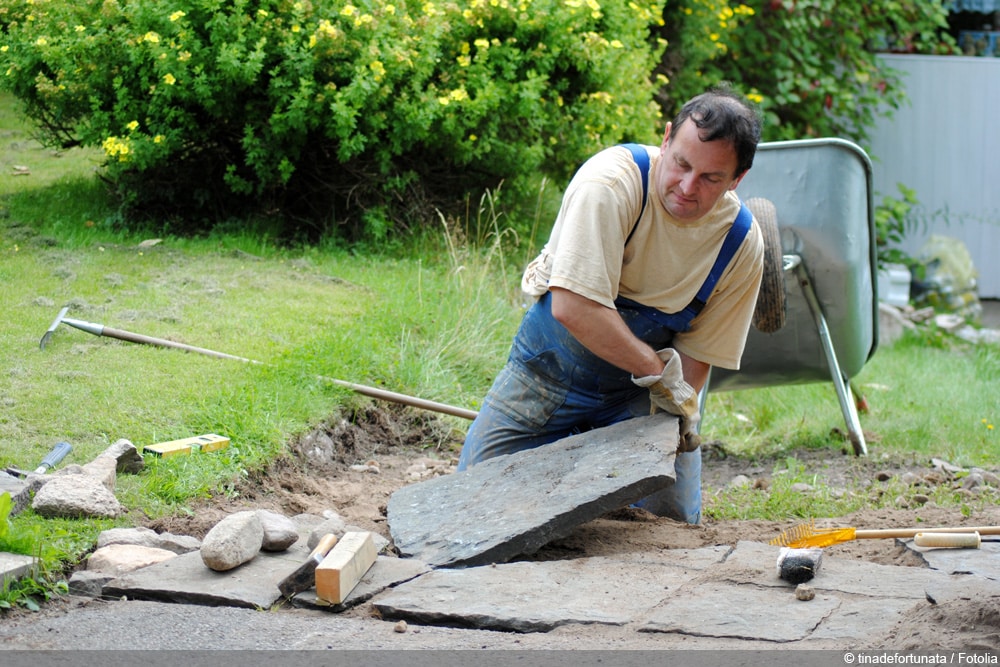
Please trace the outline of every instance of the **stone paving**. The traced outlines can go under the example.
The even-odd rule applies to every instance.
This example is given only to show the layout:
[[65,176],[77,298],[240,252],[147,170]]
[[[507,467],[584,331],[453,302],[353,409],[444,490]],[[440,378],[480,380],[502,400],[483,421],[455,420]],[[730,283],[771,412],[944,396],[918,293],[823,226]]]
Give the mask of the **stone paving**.
[[[566,628],[612,628],[628,643],[652,636],[720,643],[748,642],[792,646],[874,645],[903,615],[917,607],[953,600],[1000,599],[1000,543],[984,542],[981,549],[925,549],[902,543],[925,560],[927,567],[890,566],[825,556],[815,577],[808,584],[816,594],[810,600],[798,600],[793,585],[779,579],[776,564],[779,547],[749,541],[691,549],[678,549],[553,560],[533,560],[530,555],[547,541],[569,534],[573,528],[671,483],[676,429],[671,430],[673,442],[661,443],[669,418],[661,415],[634,421],[633,428],[611,427],[563,441],[563,447],[548,447],[500,458],[464,473],[407,486],[390,501],[390,529],[406,558],[381,554],[343,604],[331,605],[317,598],[314,590],[299,594],[285,605],[277,584],[307,558],[309,539],[323,518],[298,517],[299,541],[283,552],[264,552],[234,569],[220,572],[208,568],[197,550],[94,583],[103,598],[164,602],[158,617],[201,617],[207,629],[221,621],[199,610],[222,607],[264,610],[276,607],[325,612],[331,620],[367,602],[382,620],[405,621],[415,627],[469,629],[526,636],[553,635]],[[0,557],[9,577],[24,575],[32,559]],[[479,512],[485,498],[504,498],[505,512]],[[613,475],[597,463],[611,454],[620,462]],[[244,632],[248,649],[259,645],[250,624]],[[529,485],[525,470],[553,483]]]

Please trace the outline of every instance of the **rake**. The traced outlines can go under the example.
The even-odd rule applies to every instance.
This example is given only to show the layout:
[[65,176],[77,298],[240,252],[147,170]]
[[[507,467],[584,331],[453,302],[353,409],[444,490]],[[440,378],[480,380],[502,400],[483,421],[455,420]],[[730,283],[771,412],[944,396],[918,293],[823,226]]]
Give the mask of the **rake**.
[[772,545],[796,548],[806,548],[825,547],[845,542],[861,539],[912,538],[919,533],[978,533],[982,535],[1000,535],[1000,526],[921,528],[881,529],[859,529],[852,527],[817,528],[813,520],[784,531],[768,543]]

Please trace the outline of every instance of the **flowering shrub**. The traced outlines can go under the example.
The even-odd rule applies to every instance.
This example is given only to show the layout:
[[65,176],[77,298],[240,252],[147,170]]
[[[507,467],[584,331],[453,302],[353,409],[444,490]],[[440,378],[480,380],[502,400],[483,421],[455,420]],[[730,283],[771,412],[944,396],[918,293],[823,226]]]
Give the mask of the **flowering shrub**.
[[367,221],[362,233],[386,233],[391,220],[405,220],[415,207],[441,206],[503,182],[515,188],[537,172],[564,179],[589,153],[617,141],[655,139],[660,117],[649,75],[662,52],[662,44],[650,38],[649,27],[661,21],[663,0],[637,0],[627,3],[592,0],[396,0],[79,0],[0,0],[0,86],[13,92],[52,145],[102,146],[106,157],[104,175],[133,210],[200,212],[216,219],[251,201],[280,210],[286,218]]
[[931,54],[953,52],[954,43],[946,33],[948,7],[943,0],[902,0],[886,3],[872,3],[866,0],[746,0],[739,5],[721,0],[681,0],[666,5],[663,35],[670,42],[660,70],[670,81],[661,100],[665,113],[672,114],[689,95],[723,79],[733,82],[760,105],[765,114],[764,138],[770,141],[835,135],[864,143],[877,115],[892,110],[906,98],[900,75],[877,58],[878,52],[891,51]]

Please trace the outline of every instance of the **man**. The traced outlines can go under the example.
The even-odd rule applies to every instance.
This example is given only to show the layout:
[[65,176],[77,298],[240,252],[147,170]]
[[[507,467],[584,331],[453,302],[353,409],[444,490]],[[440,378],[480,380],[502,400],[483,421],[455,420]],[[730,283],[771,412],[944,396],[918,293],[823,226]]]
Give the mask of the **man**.
[[[760,230],[734,191],[751,166],[760,137],[760,116],[742,97],[726,87],[695,96],[667,126],[658,152],[654,147],[618,146],[604,150],[587,161],[570,182],[548,243],[525,271],[522,288],[539,300],[528,310],[515,338],[507,364],[496,379],[466,437],[459,462],[459,471],[489,458],[547,444],[570,435],[663,409],[678,416],[681,434],[674,484],[636,504],[660,515],[698,524],[701,509],[698,393],[705,384],[711,365],[738,370],[763,270],[763,243]],[[713,269],[731,229],[730,254]],[[704,284],[711,271],[718,282]]]

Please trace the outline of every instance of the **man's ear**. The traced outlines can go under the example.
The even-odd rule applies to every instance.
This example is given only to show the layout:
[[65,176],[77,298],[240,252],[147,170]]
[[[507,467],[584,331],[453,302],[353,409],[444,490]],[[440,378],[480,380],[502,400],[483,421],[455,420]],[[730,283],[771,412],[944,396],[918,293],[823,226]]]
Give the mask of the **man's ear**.
[[667,121],[663,137],[661,144],[661,150],[665,149],[669,142],[669,138],[672,127],[672,122]]
[[744,177],[748,172],[746,169],[745,171],[738,175],[733,182],[729,188],[729,190],[735,190],[738,186]]

